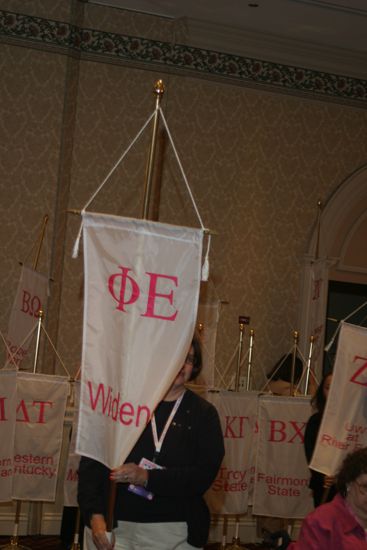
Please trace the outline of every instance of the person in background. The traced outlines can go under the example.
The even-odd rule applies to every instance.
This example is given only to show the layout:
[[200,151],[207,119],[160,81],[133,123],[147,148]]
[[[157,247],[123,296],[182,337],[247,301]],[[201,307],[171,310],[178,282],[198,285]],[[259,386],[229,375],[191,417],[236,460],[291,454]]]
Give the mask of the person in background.
[[[305,431],[304,445],[307,463],[310,464],[316,443],[319,430],[332,380],[332,374],[328,373],[323,378],[311,402],[316,411],[308,420]],[[332,500],[335,494],[334,478],[323,474],[314,470],[310,469],[311,475],[309,486],[312,491],[314,503],[315,507],[319,506],[323,501],[327,502]]]
[[321,505],[308,515],[303,521],[298,541],[282,547],[288,550],[367,550],[367,448],[360,448],[346,456],[338,473],[336,482],[337,494],[331,502]]
[[[271,391],[273,395],[287,396],[291,395],[292,375],[292,370],[293,356],[292,353],[282,356],[272,369],[267,376],[269,382],[267,383],[266,390]],[[301,393],[295,390],[302,376],[303,370],[303,364],[301,359],[297,355],[295,359],[294,371],[293,390],[293,394],[298,394]]]
[[[219,469],[224,455],[224,443],[219,417],[214,406],[193,392],[185,388],[185,384],[198,376],[202,365],[200,342],[195,336],[185,361],[169,390],[154,412],[150,421],[132,450],[125,463],[111,471],[103,465],[89,458],[82,457],[79,470],[78,500],[85,524],[90,526],[94,545],[99,550],[188,550],[194,548],[203,548],[207,541],[210,523],[210,514],[203,496],[214,480]],[[117,527],[114,531],[115,544],[108,542],[106,531],[106,514],[109,486],[109,478],[117,483],[114,517]],[[145,469],[140,466],[142,459],[147,459],[157,465],[154,469]]]

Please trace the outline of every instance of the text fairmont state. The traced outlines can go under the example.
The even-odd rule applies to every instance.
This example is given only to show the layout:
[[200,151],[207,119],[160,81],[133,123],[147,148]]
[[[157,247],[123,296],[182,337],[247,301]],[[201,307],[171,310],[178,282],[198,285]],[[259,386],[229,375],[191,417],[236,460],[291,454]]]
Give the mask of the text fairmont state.
[[259,472],[257,475],[257,483],[265,483],[267,487],[267,494],[270,495],[297,497],[299,497],[301,494],[300,488],[308,488],[309,478],[304,478],[290,477],[274,475],[269,475]]
[[108,418],[125,426],[136,426],[134,427],[144,426],[149,422],[151,415],[150,409],[145,405],[135,405],[128,401],[122,402],[120,392],[113,394],[113,390],[110,386],[106,387],[103,383],[99,383],[97,387],[89,380],[87,384],[89,392],[90,407],[94,411],[101,413]]

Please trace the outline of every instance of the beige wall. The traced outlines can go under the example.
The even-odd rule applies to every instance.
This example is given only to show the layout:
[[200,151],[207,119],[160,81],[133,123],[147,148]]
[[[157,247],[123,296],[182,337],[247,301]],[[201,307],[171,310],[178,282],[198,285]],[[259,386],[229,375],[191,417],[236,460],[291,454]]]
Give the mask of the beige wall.
[[[71,260],[71,249],[78,229],[79,219],[65,213],[66,209],[82,207],[154,109],[153,82],[162,76],[167,87],[162,106],[204,223],[219,234],[213,239],[211,254],[211,279],[202,295],[208,300],[220,299],[227,302],[222,307],[217,344],[217,362],[219,368],[227,362],[238,340],[238,315],[249,315],[256,334],[254,366],[258,379],[292,344],[292,330],[297,328],[299,289],[303,256],[307,251],[316,218],[318,198],[326,202],[342,181],[367,162],[367,102],[351,103],[322,98],[319,94],[280,93],[276,87],[255,88],[229,78],[208,79],[190,72],[170,70],[165,64],[160,71],[153,63],[127,62],[96,55],[69,56],[70,51],[30,40],[2,37],[0,97],[1,120],[0,127],[2,148],[0,166],[1,213],[3,222],[1,242],[1,330],[5,331],[19,272],[18,260],[25,258],[36,237],[43,215],[49,214],[47,250],[41,256],[40,269],[45,270],[51,262],[51,273],[55,280],[48,315],[48,330],[70,372],[74,373],[80,364],[82,307],[82,258]],[[0,0],[0,9],[33,15],[56,21],[71,21],[90,28],[172,42],[184,29],[161,20],[75,2],[25,2]],[[150,131],[146,133],[93,204],[94,210],[139,217]],[[160,205],[160,219],[171,223],[198,225],[169,145],[165,150]],[[45,372],[53,366],[43,364]]]

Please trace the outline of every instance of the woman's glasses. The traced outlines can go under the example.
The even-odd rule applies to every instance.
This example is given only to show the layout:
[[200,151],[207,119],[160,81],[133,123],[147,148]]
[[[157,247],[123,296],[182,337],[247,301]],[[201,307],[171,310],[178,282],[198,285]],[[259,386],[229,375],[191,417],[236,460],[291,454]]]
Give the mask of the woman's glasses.
[[194,359],[195,359],[194,355],[190,354],[188,354],[185,360],[185,364],[193,365],[194,363]]
[[355,480],[354,482],[358,487],[359,490],[361,494],[367,496],[367,484],[365,483],[359,483],[359,482]]

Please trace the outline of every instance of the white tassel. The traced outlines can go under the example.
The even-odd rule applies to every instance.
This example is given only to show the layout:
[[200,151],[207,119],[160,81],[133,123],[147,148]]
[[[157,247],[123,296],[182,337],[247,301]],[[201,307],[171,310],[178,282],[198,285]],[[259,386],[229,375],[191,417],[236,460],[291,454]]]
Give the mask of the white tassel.
[[211,236],[209,233],[208,239],[208,243],[206,252],[201,272],[201,281],[205,282],[208,281],[209,277],[209,253],[211,241]]
[[79,248],[82,231],[83,225],[83,221],[82,221],[74,244],[72,254],[72,258],[75,259],[78,257],[79,252]]

